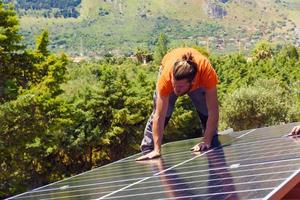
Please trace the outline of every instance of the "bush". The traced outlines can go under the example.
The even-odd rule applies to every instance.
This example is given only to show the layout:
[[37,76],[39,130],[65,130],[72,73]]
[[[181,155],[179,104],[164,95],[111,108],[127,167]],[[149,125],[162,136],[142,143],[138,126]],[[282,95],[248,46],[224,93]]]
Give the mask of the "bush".
[[260,127],[277,124],[283,122],[288,122],[297,120],[297,115],[296,104],[293,100],[297,94],[294,93],[290,94],[292,92],[281,86],[277,80],[266,80],[262,79],[257,81],[251,86],[244,86],[236,90],[231,94],[227,95],[223,102],[221,107],[220,118],[221,120],[220,125],[220,129],[230,127],[236,130],[242,130]]

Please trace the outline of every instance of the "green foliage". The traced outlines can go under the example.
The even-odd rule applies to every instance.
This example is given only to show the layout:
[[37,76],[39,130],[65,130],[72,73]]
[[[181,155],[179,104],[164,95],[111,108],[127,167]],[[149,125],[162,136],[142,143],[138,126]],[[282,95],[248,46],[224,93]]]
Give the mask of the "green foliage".
[[60,142],[60,135],[63,135],[63,130],[65,126],[69,125],[71,121],[67,107],[62,99],[57,96],[60,92],[59,86],[64,80],[66,65],[64,56],[58,58],[51,56],[44,61],[48,66],[47,73],[37,85],[33,85],[30,90],[25,90],[18,96],[16,100],[10,101],[0,105],[0,140],[3,145],[1,145],[1,171],[0,179],[2,192],[1,196],[27,190],[31,187],[35,187],[48,182],[50,180],[56,180],[62,177],[62,173],[59,168],[54,167],[51,165],[59,165],[55,160],[57,156]]
[[37,38],[36,47],[36,49],[37,53],[41,53],[44,57],[45,56],[49,55],[49,49],[48,51],[47,47],[49,43],[49,36],[48,31],[43,31],[41,35]]
[[167,36],[163,33],[161,33],[158,38],[157,40],[155,49],[154,54],[154,61],[158,64],[160,64],[160,62],[165,54],[167,53],[168,49],[168,41]]
[[220,33],[224,32],[224,27],[222,27],[222,25],[212,22],[209,22],[205,21],[206,22],[202,22],[197,24],[197,28],[196,31],[202,36],[219,36]]
[[[21,37],[17,34],[18,24],[16,16],[12,9],[0,3],[0,20],[1,30],[6,30],[0,34],[5,34],[1,41],[0,63],[1,69],[1,91],[0,96],[1,100],[0,109],[0,149],[1,153],[0,194],[1,198],[30,189],[46,183],[52,181],[62,178],[64,174],[59,166],[65,164],[62,162],[56,162],[59,157],[60,136],[64,134],[64,128],[71,124],[72,120],[69,116],[71,112],[70,107],[58,96],[62,91],[59,85],[64,82],[65,78],[67,59],[65,55],[59,57],[48,54],[47,45],[43,45],[47,39],[47,35],[44,36],[40,45],[42,52],[20,51],[24,48],[19,44]],[[54,164],[59,168],[53,167]]]
[[233,92],[235,90],[243,85],[248,84],[250,83],[252,78],[250,77],[254,76],[251,69],[252,69],[251,64],[252,63],[247,63],[247,60],[242,55],[238,54],[232,54],[230,55],[220,56],[218,57],[214,56],[210,57],[211,62],[213,67],[214,66],[219,77],[220,84],[219,84],[218,88],[219,98],[221,102],[223,101],[224,97],[225,94]]
[[[153,86],[149,83],[149,79],[140,67],[128,65],[127,61],[120,66],[104,63],[99,65],[81,66],[72,65],[72,71],[69,84],[64,85],[67,94],[62,97],[68,100],[70,104],[74,105],[75,113],[73,116],[74,125],[66,130],[66,135],[61,140],[63,144],[64,154],[65,158],[71,166],[69,168],[73,173],[87,170],[96,165],[102,165],[129,155],[138,150],[139,143],[142,137],[144,124],[146,123],[146,117],[151,109],[151,105],[152,101],[151,96],[148,92],[150,86],[153,90]],[[72,85],[74,79],[82,83],[79,85]],[[70,83],[73,87],[68,87]],[[85,79],[88,75],[89,79]]]
[[210,57],[210,53],[206,48],[201,46],[194,45],[191,47],[197,50],[203,55],[208,58]]
[[[299,94],[300,88],[298,84],[300,71],[300,61],[294,58],[297,56],[287,56],[287,47],[283,47],[278,53],[274,52],[271,59],[264,58],[246,59],[244,56],[237,54],[216,57],[212,55],[211,59],[212,63],[215,67],[220,80],[220,83],[218,87],[219,99],[221,103],[221,111],[220,130],[229,127],[241,129],[247,129],[260,126],[277,124],[281,122],[288,122],[300,120],[299,115]],[[263,82],[257,83],[257,80],[268,80],[266,79],[274,80],[269,82]],[[282,107],[282,114],[277,112]],[[270,110],[263,110],[263,108],[268,109]],[[270,43],[268,46],[272,46]],[[294,49],[290,47],[288,49]]]
[[252,56],[255,58],[260,60],[265,59],[271,58],[273,55],[273,46],[267,41],[263,40],[259,42],[255,45],[254,51],[253,49],[252,54]]
[[242,86],[246,85],[251,85],[258,79],[263,78],[261,79],[268,78],[272,79],[274,78],[279,80],[288,87],[293,83],[299,80],[298,75],[300,72],[300,64],[299,60],[291,59],[288,57],[283,57],[281,53],[277,53],[270,59],[253,59],[255,60],[247,59],[244,55],[234,54],[216,57],[211,55],[210,59],[212,64],[215,68],[219,77],[220,83],[218,88],[221,102],[223,101],[225,95],[234,91]]
[[279,52],[281,56],[285,58],[286,57],[292,59],[298,60],[299,59],[299,55],[298,51],[296,47],[292,45],[287,45],[283,47],[280,52]]
[[21,36],[18,32],[19,30],[19,22],[15,12],[11,6],[7,4],[3,4],[1,0],[0,2],[0,54],[10,52],[17,51],[22,49],[22,46],[18,43],[20,42],[22,37]]
[[8,194],[12,194],[21,192],[51,181],[57,180],[62,177],[63,172],[59,168],[61,160],[57,160],[59,147],[59,136],[64,133],[60,130],[71,122],[68,117],[68,111],[64,108],[63,103],[60,99],[52,97],[47,93],[38,93],[33,91],[18,97],[18,99],[1,105],[0,118],[0,127],[1,132],[0,139],[4,144],[1,148],[1,173],[0,177],[1,185],[2,197]]
[[13,3],[16,9],[20,15],[34,15],[48,17],[77,17],[79,16],[79,12],[75,9],[81,2],[81,0],[70,0],[66,1],[62,0],[42,0],[44,1],[29,0],[23,1],[25,0],[4,0],[4,2],[8,2]]
[[138,62],[145,62],[143,61],[150,62],[148,61],[152,60],[152,55],[149,51],[149,49],[145,48],[138,47],[135,53],[135,57],[136,56]]
[[[138,151],[146,122],[152,111],[153,102],[152,96],[158,71],[157,63],[168,50],[168,40],[165,35],[161,34],[157,41],[154,54],[155,62],[150,62],[144,65],[124,57],[117,57],[109,53],[101,61],[88,61],[77,64],[68,62],[66,55],[56,56],[50,53],[47,47],[49,40],[47,32],[43,32],[37,40],[35,50],[22,49],[20,42],[21,36],[17,34],[18,22],[14,11],[6,5],[0,3],[0,137],[0,198],[6,197],[18,193],[67,177],[127,156]],[[261,43],[253,51],[254,59],[249,59],[240,54],[235,54],[220,56],[210,55],[200,47],[195,47],[205,55],[209,57],[219,76],[220,82],[218,89],[221,108],[221,128],[232,127],[237,130],[244,129],[300,120],[300,91],[299,76],[300,72],[299,49],[292,46],[287,46],[275,51],[270,43]],[[187,96],[178,98],[175,110],[165,133],[165,141],[170,141],[200,136],[200,124],[197,114]],[[136,55],[141,57],[152,55],[152,52],[146,48],[137,50]]]
[[41,2],[40,1],[32,0],[27,0],[25,1],[21,0],[17,0],[17,4],[19,8],[28,9],[36,9],[34,10],[41,9],[58,8],[65,9],[70,7],[74,7],[78,6],[81,2],[81,0],[70,0],[66,1],[62,0],[45,0]]
[[0,102],[3,102],[12,99],[16,98],[20,87],[24,87],[30,78],[31,77],[30,73],[32,72],[32,64],[33,58],[26,52],[22,52],[23,46],[19,44],[22,38],[18,33],[19,29],[19,23],[16,14],[10,5],[4,4],[0,1]]
[[164,142],[168,142],[173,141],[190,138],[193,138],[202,136],[202,132],[200,120],[198,115],[188,96],[182,96],[184,97],[179,97],[176,102],[174,113],[173,113],[165,132],[164,138]]
[[[3,30],[0,43],[0,64],[1,68],[0,75],[0,102],[4,102],[15,99],[22,89],[27,89],[41,82],[43,77],[46,76],[49,71],[53,71],[54,76],[60,76],[61,70],[55,71],[57,69],[49,69],[54,68],[57,66],[51,66],[56,62],[56,58],[52,57],[48,59],[49,51],[46,49],[49,42],[48,36],[48,32],[44,31],[38,39],[36,52],[32,52],[24,49],[20,43],[22,37],[18,33],[18,21],[14,11],[11,8],[4,4],[0,4],[0,15],[2,16],[0,19],[0,30]],[[66,62],[66,58],[64,58],[62,62]],[[61,82],[53,83],[58,85]]]
[[[284,33],[288,29],[292,29],[294,25],[289,22],[296,22],[298,18],[294,13],[296,8],[288,3],[289,7],[283,4],[277,5],[273,2],[264,1],[257,4],[258,0],[241,7],[233,1],[229,1],[226,3],[217,3],[230,15],[237,17],[232,24],[232,17],[224,17],[222,20],[209,18],[210,14],[204,12],[204,10],[208,11],[213,9],[214,4],[206,5],[204,1],[181,2],[173,1],[172,2],[156,0],[146,3],[142,1],[124,1],[120,2],[121,7],[115,5],[112,1],[74,0],[63,1],[61,0],[46,0],[42,1],[30,0],[4,0],[4,2],[13,2],[22,21],[22,33],[26,39],[26,44],[33,48],[35,43],[34,35],[46,28],[50,30],[55,30],[51,33],[53,42],[50,47],[52,51],[65,51],[74,56],[79,55],[80,49],[80,45],[78,41],[82,38],[84,42],[84,49],[91,57],[97,53],[101,54],[113,49],[125,54],[141,45],[148,45],[151,50],[154,46],[154,42],[160,32],[166,33],[171,43],[177,45],[187,41],[203,41],[208,37],[214,37],[218,40],[223,37],[227,44],[224,51],[217,48],[215,44],[210,46],[217,52],[229,52],[236,51],[236,43],[231,40],[233,38],[240,38],[248,41],[260,39],[262,31],[252,32],[256,28],[263,29],[266,34],[266,38],[287,38],[288,42],[293,42],[297,31],[293,30]],[[278,8],[283,6],[287,17],[281,15],[281,13],[273,11],[274,6]],[[263,11],[267,16],[263,19],[255,14]],[[277,19],[270,23],[266,23],[265,19]],[[299,8],[299,2],[294,1],[292,4]],[[270,12],[265,13],[264,8],[270,8]],[[201,6],[209,8],[202,10],[198,8]],[[249,28],[244,24],[254,24]],[[283,27],[284,23],[288,26]],[[69,17],[73,19],[64,19]],[[161,8],[164,8],[163,13]]]
[[226,124],[227,127],[231,127],[235,130],[243,130],[277,124],[280,122],[283,123],[296,120],[296,114],[294,99],[295,96],[290,93],[287,89],[281,86],[277,80],[258,80],[251,86],[244,86],[238,89],[231,94],[228,94],[223,102],[223,106],[221,110],[221,116],[222,122]]

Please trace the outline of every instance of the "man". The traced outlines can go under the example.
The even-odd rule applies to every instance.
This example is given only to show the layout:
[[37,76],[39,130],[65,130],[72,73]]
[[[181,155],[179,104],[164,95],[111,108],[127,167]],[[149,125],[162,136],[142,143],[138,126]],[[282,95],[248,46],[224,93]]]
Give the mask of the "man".
[[163,135],[163,131],[168,122],[171,117],[177,97],[186,94],[188,94],[196,108],[204,130],[204,136],[203,141],[192,148],[193,151],[202,151],[211,147],[212,141],[217,139],[217,130],[219,113],[218,108],[217,90],[216,87],[218,80],[217,74],[210,64],[207,58],[202,55],[196,50],[192,48],[177,48],[166,54],[162,60],[160,72],[154,96],[154,109],[147,123],[144,133],[144,137],[141,144],[141,149],[144,155],[135,160],[142,160],[155,158],[161,156],[161,147]]

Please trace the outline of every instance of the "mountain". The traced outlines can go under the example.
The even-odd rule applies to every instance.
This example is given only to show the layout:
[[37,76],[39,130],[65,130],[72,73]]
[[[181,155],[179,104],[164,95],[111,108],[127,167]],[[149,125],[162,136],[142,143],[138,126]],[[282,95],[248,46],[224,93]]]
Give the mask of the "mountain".
[[277,41],[283,43],[291,43],[300,46],[300,1],[296,0],[125,0],[47,0],[43,1],[31,0],[5,0],[14,4],[21,21],[21,32],[24,36],[26,44],[33,45],[35,36],[41,33],[42,29],[47,29],[50,33],[52,43],[50,48],[55,51],[65,51],[73,56],[82,54],[90,56],[100,56],[109,52],[116,54],[129,54],[137,48],[153,48],[156,39],[161,32],[166,34],[170,42],[170,46],[186,44],[194,44],[208,46],[210,50],[219,53],[233,51],[248,51],[259,39],[266,39],[270,41]]

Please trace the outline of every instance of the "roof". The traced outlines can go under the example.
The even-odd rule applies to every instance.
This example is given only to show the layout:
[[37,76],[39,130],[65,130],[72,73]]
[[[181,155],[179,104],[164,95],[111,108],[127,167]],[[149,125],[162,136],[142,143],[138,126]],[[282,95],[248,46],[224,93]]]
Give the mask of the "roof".
[[201,138],[180,141],[164,144],[162,150],[163,156],[158,159],[138,162],[134,160],[140,153],[118,161],[66,179],[36,189],[13,197],[10,199],[180,199],[280,199],[287,188],[295,186],[300,180],[300,140],[299,136],[290,137],[286,136],[295,124],[289,124],[248,130],[219,135],[221,146],[201,153],[194,153],[189,150],[192,146],[201,141]]

